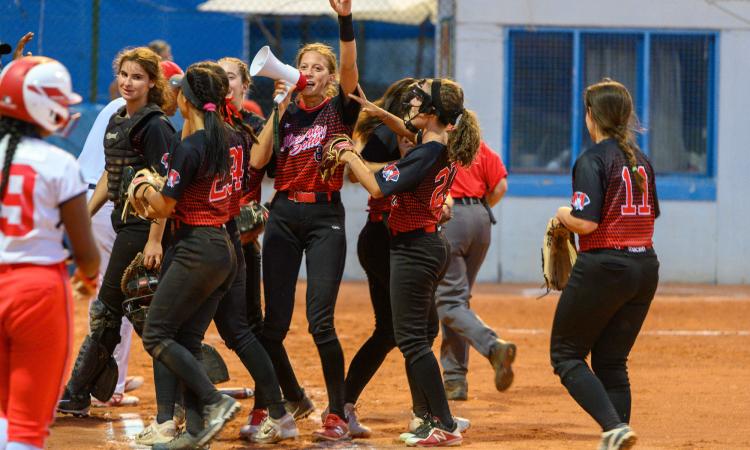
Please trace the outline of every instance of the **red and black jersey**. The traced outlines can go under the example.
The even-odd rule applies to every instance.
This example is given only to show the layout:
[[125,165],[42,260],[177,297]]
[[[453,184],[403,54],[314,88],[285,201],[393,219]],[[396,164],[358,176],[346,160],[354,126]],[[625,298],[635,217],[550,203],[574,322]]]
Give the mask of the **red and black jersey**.
[[[252,142],[248,142],[246,164],[246,177],[247,183],[240,203],[243,205],[253,201],[259,202],[261,198],[261,191],[262,181],[266,173],[275,162],[275,155],[272,154],[271,160],[263,169],[255,169],[250,166],[249,161],[249,155],[252,150]],[[257,136],[260,134],[265,124],[265,120],[256,114],[245,110],[241,111],[242,120],[251,127]]]
[[391,209],[392,196],[386,196],[381,198],[377,198],[369,197],[368,202],[368,212],[372,214],[378,214],[389,213]]
[[579,157],[573,169],[573,195],[571,202],[573,216],[598,223],[598,228],[590,234],[579,236],[579,247],[582,252],[599,248],[622,249],[630,248],[645,249],[653,246],[654,221],[660,214],[653,168],[643,153],[636,149],[637,171],[646,178],[647,192],[640,192],[636,185],[636,180],[624,154],[615,140],[607,139],[590,148]]
[[456,164],[448,161],[446,145],[434,141],[415,146],[408,154],[401,159],[384,167],[375,174],[376,180],[384,196],[393,195],[389,220],[389,227],[394,232],[405,232],[437,225],[441,215],[443,205],[456,173]]
[[[361,154],[362,158],[370,162],[392,162],[398,160],[400,156],[397,135],[384,124],[380,124],[371,133],[362,149]],[[391,208],[392,196],[387,196],[382,198],[376,199],[371,196],[368,200],[368,211],[372,214],[377,214],[388,213]]]
[[235,188],[241,191],[244,152],[240,143],[235,140],[232,133],[227,134],[230,141],[230,168],[234,170],[224,177],[217,175],[209,177],[205,175],[205,161],[207,149],[206,134],[202,129],[181,141],[173,153],[170,167],[162,194],[177,200],[173,218],[192,226],[219,226],[227,222],[231,217],[231,192]]
[[322,155],[322,146],[335,134],[346,134],[351,136],[353,127],[357,119],[360,107],[358,102],[345,100],[345,94],[339,90],[339,95],[329,98],[314,108],[306,108],[300,104],[292,104],[281,118],[279,128],[280,152],[276,161],[275,189],[279,191],[330,192],[340,190],[343,183],[343,166],[339,167],[328,182],[323,182],[319,172],[319,165]]

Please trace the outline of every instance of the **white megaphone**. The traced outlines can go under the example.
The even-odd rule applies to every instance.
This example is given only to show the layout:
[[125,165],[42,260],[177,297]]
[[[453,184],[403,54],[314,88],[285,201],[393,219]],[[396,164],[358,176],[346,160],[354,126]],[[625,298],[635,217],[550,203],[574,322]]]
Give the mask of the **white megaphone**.
[[291,86],[295,86],[298,91],[303,90],[307,85],[307,79],[299,70],[278,60],[271,51],[269,46],[264,46],[258,51],[253,60],[250,67],[250,75],[255,76],[257,75],[267,77],[276,80],[283,80],[288,84],[286,92],[279,94],[274,99],[274,103],[279,104],[285,98]]

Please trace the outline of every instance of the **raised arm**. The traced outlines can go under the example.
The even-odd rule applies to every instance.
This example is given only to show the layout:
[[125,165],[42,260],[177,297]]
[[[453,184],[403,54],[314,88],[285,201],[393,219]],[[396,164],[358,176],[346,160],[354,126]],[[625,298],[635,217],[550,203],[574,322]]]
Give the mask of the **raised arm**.
[[339,15],[340,43],[340,84],[342,91],[346,94],[354,92],[359,82],[359,77],[357,65],[357,53],[351,11],[351,0],[329,0],[331,7]]

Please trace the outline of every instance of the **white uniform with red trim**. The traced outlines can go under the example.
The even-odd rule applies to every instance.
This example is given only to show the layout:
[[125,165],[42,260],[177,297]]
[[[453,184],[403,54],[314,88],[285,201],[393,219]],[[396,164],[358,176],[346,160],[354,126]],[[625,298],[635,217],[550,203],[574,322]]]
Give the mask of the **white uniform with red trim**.
[[[63,150],[40,139],[25,137],[18,144],[11,166],[8,186],[0,213],[0,263],[5,264],[31,263],[41,265],[50,265],[64,261],[68,256],[68,252],[62,247],[63,235],[59,206],[67,201],[86,192],[87,186],[82,177],[78,163],[73,156]],[[5,137],[0,143],[0,162],[4,161],[9,137]]]

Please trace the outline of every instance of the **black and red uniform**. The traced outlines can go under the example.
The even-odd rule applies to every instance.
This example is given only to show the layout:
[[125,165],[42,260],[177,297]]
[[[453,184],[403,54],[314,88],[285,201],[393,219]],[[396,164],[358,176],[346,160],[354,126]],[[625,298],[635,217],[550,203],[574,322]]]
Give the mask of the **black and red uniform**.
[[[162,194],[177,200],[173,217],[173,236],[164,258],[158,287],[150,306],[143,334],[144,347],[153,358],[165,366],[183,382],[185,407],[190,411],[200,411],[199,405],[215,404],[222,399],[198,360],[205,331],[213,318],[219,301],[229,289],[236,271],[236,255],[224,225],[231,217],[230,194],[237,172],[231,172],[226,176],[206,174],[207,139],[205,131],[201,130],[182,140],[172,154],[170,167]],[[189,429],[192,434],[198,434],[200,428]],[[197,423],[188,420],[188,429]]]
[[391,208],[388,224],[392,235],[390,249],[390,294],[395,340],[406,360],[406,368],[414,406],[426,404],[429,415],[437,417],[451,430],[454,424],[446,398],[437,361],[431,349],[432,341],[437,333],[438,323],[434,302],[435,290],[447,267],[450,246],[438,227],[443,204],[452,184],[456,171],[455,163],[449,161],[447,147],[439,142],[429,142],[415,146],[404,158],[386,166],[374,175],[384,196],[392,195]]
[[[593,233],[579,236],[579,254],[567,285],[561,295],[553,322],[550,353],[554,370],[573,398],[607,431],[630,422],[631,395],[626,363],[649,308],[657,287],[659,262],[653,248],[652,238],[655,218],[660,216],[653,169],[645,156],[636,150],[637,170],[647,179],[647,191],[639,192],[631,167],[615,140],[608,138],[584,152],[576,162],[573,172],[572,216],[599,224]],[[584,361],[591,352],[591,369]]]
[[266,313],[263,329],[263,342],[273,362],[285,397],[291,401],[303,400],[304,394],[297,381],[283,345],[292,317],[296,284],[303,253],[307,254],[307,283],[306,310],[309,328],[320,355],[329,398],[330,412],[344,418],[344,364],[343,353],[334,328],[334,310],[346,256],[345,214],[339,191],[343,182],[343,167],[338,168],[328,182],[322,182],[319,170],[323,144],[335,134],[351,134],[360,109],[359,103],[346,99],[346,94],[340,91],[335,97],[326,99],[313,109],[300,104],[291,104],[280,120],[279,129],[280,151],[276,158],[275,181],[276,194],[272,203],[263,243],[263,275],[266,300]]

